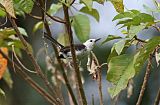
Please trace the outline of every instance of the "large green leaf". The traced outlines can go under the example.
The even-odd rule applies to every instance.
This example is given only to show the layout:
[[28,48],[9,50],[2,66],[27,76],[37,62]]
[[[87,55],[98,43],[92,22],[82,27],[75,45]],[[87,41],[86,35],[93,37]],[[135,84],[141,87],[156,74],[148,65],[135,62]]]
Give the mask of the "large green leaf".
[[86,5],[89,10],[93,10],[92,9],[93,0],[81,0],[81,2],[82,2]]
[[151,53],[152,53],[156,46],[158,46],[160,43],[160,37],[159,36],[157,37],[153,37],[153,38],[149,40],[147,44],[145,44],[145,46],[139,50],[140,51],[136,53],[139,54],[139,55],[136,61],[135,65],[136,73],[140,73],[139,72],[141,68],[144,64],[145,62],[148,58]]
[[59,10],[62,8],[62,4],[55,4],[53,3],[50,7],[48,11],[48,13],[53,15],[54,14]]
[[117,20],[118,18],[119,20],[117,24],[118,25],[124,25],[120,28],[127,26],[128,30],[130,27],[130,26],[134,25],[135,26],[140,25],[142,23],[154,23],[154,17],[151,16],[151,15],[144,13],[140,13],[139,11],[135,10],[129,10],[131,11],[124,12],[117,15],[113,18],[113,21]]
[[115,44],[115,49],[118,55],[120,55],[125,45],[126,40],[123,39],[121,40],[116,43]]
[[117,39],[121,39],[122,37],[114,35],[108,35],[108,37],[101,43],[103,44],[109,41]]
[[109,92],[112,98],[113,98],[122,90],[126,88],[129,80],[130,79],[135,75],[134,63],[135,63],[136,56],[124,54],[124,55],[117,56],[112,58],[111,59],[108,65],[109,69],[108,70],[107,76],[107,80],[111,82],[112,84],[113,82],[113,87],[109,88]]
[[92,16],[98,21],[99,21],[99,14],[97,10],[95,9],[90,10],[86,7],[83,7],[80,11],[84,13],[88,14]]
[[120,12],[118,13],[124,12],[124,9],[123,0],[110,0],[117,12]]
[[141,24],[137,26],[131,26],[129,30],[128,37],[131,39],[135,36],[146,27],[147,24]]
[[140,13],[138,10],[131,10],[129,11],[120,13],[114,17],[112,21],[119,19],[125,18],[129,18],[129,19],[134,17],[135,16]]
[[76,15],[73,17],[73,26],[76,34],[79,40],[82,42],[87,41],[85,40],[89,39],[90,29],[90,22],[87,16],[80,14]]
[[22,13],[23,15],[23,12],[27,13],[31,13],[31,12],[33,8],[34,3],[33,2],[32,0],[13,0],[14,2],[14,6],[17,13],[20,14]]

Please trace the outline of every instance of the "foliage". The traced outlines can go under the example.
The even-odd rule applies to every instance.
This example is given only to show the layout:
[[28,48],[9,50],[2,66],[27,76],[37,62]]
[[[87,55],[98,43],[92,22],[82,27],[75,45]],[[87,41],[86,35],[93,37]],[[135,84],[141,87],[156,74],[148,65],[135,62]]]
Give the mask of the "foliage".
[[[106,39],[104,39],[101,45],[103,45],[110,41],[114,41],[115,42],[112,47],[109,56],[106,60],[108,64],[107,80],[113,84],[108,90],[112,98],[116,96],[123,90],[127,87],[129,80],[136,76],[140,71],[142,67],[151,54],[155,51],[155,55],[157,66],[159,65],[160,58],[160,54],[158,50],[154,50],[160,45],[160,37],[154,37],[150,39],[146,40],[139,39],[138,35],[142,30],[146,30],[157,23],[157,20],[153,16],[149,14],[143,13],[137,10],[132,10],[124,11],[123,0],[109,0],[113,5],[118,14],[114,17],[112,21],[116,21],[118,26],[121,28],[125,27],[127,28],[121,32],[124,34],[124,38],[118,35],[108,35]],[[56,19],[63,20],[65,21],[64,24],[69,24],[65,22],[67,20],[60,17],[56,17],[55,14],[57,13],[66,6],[71,9],[72,5],[70,1],[60,0],[60,2],[52,3],[48,9],[49,10],[45,10],[40,4],[36,4],[33,0],[0,0],[1,7],[0,8],[0,17],[10,16],[15,19],[19,17],[15,15],[17,15],[25,17],[26,14],[31,14],[34,5],[41,6],[39,10],[45,12],[46,15],[52,17],[53,20],[56,21]],[[87,15],[89,15],[96,19],[97,23],[101,19],[98,11],[92,7],[94,1],[100,4],[104,4],[105,0],[80,0],[79,4],[84,4],[77,14],[71,14],[69,17],[72,29],[73,29],[77,37],[81,42],[85,42],[89,38],[90,34],[90,21]],[[8,54],[8,50],[12,52],[12,45],[16,46],[15,47],[16,54],[21,55],[21,50],[27,49],[23,42],[17,37],[17,33],[13,27],[6,28],[0,28],[0,48],[6,48]],[[0,79],[3,78],[7,83],[12,88],[12,80],[9,72],[7,68],[7,59],[0,54]],[[41,19],[34,25],[33,32],[43,29],[45,25],[44,20]],[[58,41],[68,45],[69,39],[68,41],[67,33],[58,34]],[[23,36],[24,37],[29,37],[25,29],[19,26],[18,29]],[[130,54],[126,52],[131,46],[136,46],[136,52]],[[159,3],[155,1],[156,5],[157,5],[158,9],[153,10],[146,6],[144,6],[148,11],[159,12],[159,7]],[[26,43],[29,47],[27,53],[31,56],[32,52],[32,47],[27,41]],[[96,78],[99,68],[95,62],[94,67],[94,72]],[[5,97],[5,94],[1,88],[0,91],[0,96]],[[65,83],[60,77],[60,82]],[[56,66],[51,69],[59,69]],[[48,22],[48,17],[47,22],[49,25],[53,23]],[[139,47],[141,42],[143,47]],[[44,80],[44,76],[39,76],[42,77]],[[31,57],[32,60],[35,58]],[[96,57],[94,58],[98,61]],[[66,72],[63,72],[63,76],[64,74]],[[47,83],[49,82],[44,81]]]
[[90,27],[89,20],[87,16],[79,14],[80,15],[75,15],[73,18],[73,26],[76,34],[79,40],[82,42],[86,41],[89,37]]

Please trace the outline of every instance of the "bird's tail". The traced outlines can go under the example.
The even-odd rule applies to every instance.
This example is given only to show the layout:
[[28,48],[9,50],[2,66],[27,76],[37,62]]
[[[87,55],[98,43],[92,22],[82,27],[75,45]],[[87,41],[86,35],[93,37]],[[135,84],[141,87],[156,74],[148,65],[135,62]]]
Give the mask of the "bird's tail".
[[58,42],[53,38],[46,33],[44,33],[44,37],[52,42],[52,43],[61,48],[65,47],[64,46]]

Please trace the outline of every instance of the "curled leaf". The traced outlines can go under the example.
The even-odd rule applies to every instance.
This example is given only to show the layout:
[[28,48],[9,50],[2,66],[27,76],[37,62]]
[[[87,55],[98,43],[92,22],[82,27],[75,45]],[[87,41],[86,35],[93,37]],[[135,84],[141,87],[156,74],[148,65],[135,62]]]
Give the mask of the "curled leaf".
[[98,79],[98,71],[100,70],[99,63],[97,59],[97,58],[93,52],[91,52],[91,57],[92,59],[88,61],[90,65],[88,67],[89,74],[93,76],[91,77],[96,80]]

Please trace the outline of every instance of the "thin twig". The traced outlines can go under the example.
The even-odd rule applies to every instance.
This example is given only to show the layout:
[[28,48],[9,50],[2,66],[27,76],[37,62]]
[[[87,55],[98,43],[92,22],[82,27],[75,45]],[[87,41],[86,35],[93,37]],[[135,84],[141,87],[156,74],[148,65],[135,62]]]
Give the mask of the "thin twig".
[[70,20],[68,11],[68,7],[64,4],[63,4],[64,18],[65,16],[66,25],[65,23],[67,33],[69,37],[69,39],[71,51],[73,63],[73,65],[75,69],[76,79],[78,83],[78,87],[80,94],[83,105],[87,105],[87,102],[84,90],[83,91],[83,87],[81,79],[81,75],[78,64],[77,65],[77,60],[75,52],[75,49],[73,41],[73,37],[72,33]]
[[28,15],[35,19],[40,20],[42,20],[42,17],[37,16],[33,15],[30,13],[28,13]]
[[[13,69],[16,69],[16,71],[22,78],[23,79],[31,86],[41,95],[49,102],[54,105],[55,104],[57,103],[55,99],[50,96],[52,95],[49,94],[42,88],[33,80],[32,79],[29,75],[24,72],[16,63],[7,56],[0,50],[0,52],[3,56],[3,57],[7,59],[8,63],[12,66],[10,67],[13,67]],[[13,66],[14,64],[14,67]]]
[[[58,50],[56,46],[53,44],[52,45],[52,46],[55,52],[56,58],[59,64],[60,68],[60,69],[62,72],[62,74],[66,84],[66,86],[72,98],[72,100],[74,104],[74,105],[78,105],[77,100],[76,102],[76,98],[74,94],[68,79],[67,76],[67,75],[63,67],[62,62],[58,56],[59,56]],[[47,35],[51,36],[51,32],[48,24],[45,18],[44,24],[47,34]]]
[[157,94],[157,95],[155,99],[154,105],[159,105],[160,101],[160,87]]
[[73,1],[70,3],[70,5],[71,7],[73,3],[74,5],[75,0],[71,0]]
[[7,24],[8,20],[7,16],[6,18],[5,16],[5,22],[0,24],[0,27],[5,26],[3,25]]
[[[21,41],[25,48],[25,50],[29,57],[30,58],[35,70],[40,77],[42,79],[49,90],[53,95],[54,97],[55,91],[52,90],[52,85],[51,87],[50,83],[47,78],[43,73],[40,67],[34,57],[28,46],[27,42],[26,41],[23,37],[18,29],[16,22],[15,24],[15,19],[13,19],[8,13],[8,17],[13,27],[17,34],[17,35]],[[55,98],[57,98],[56,95]]]
[[148,81],[151,70],[152,54],[150,54],[148,61],[146,72],[144,78],[143,82],[140,93],[138,99],[137,103],[136,104],[136,105],[140,105],[145,91],[147,85],[147,81]]
[[23,65],[17,56],[14,49],[14,45],[12,45],[12,50],[13,54],[17,61],[21,66],[23,69],[31,73],[37,73],[34,71],[30,70]]
[[65,23],[63,24],[67,23],[62,19],[58,17],[54,16],[52,16],[46,12],[44,8],[43,9],[39,3],[34,1],[35,0],[32,0],[44,13],[53,20],[60,23]]
[[100,105],[103,105],[103,99],[102,86],[102,79],[101,68],[99,67],[101,67],[97,58],[93,52],[91,52],[92,55],[94,59],[97,64],[98,68],[97,67],[98,71],[98,79],[97,80],[99,92],[100,101]]
[[147,41],[137,38],[137,36],[134,36],[135,40],[139,41],[140,42],[147,43]]

